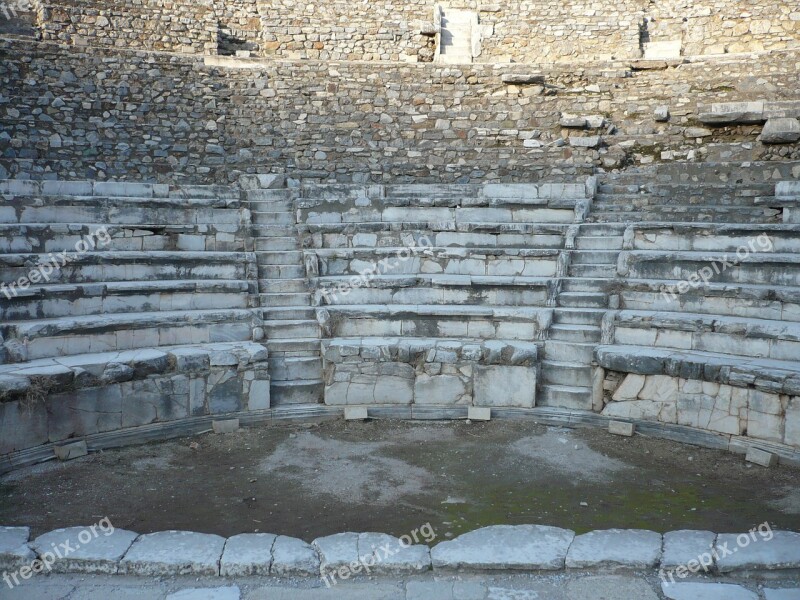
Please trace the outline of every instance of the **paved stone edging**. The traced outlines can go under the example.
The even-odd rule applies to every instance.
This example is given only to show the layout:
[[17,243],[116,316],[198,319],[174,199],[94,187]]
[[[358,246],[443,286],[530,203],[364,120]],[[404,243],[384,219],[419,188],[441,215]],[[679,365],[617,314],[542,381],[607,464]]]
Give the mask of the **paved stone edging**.
[[[368,569],[370,574],[398,575],[430,571],[484,571],[635,570],[691,568],[704,556],[709,556],[709,572],[719,574],[800,569],[800,533],[786,531],[752,532],[738,535],[688,530],[670,532],[664,535],[652,531],[615,529],[594,531],[577,536],[570,530],[539,525],[496,525],[476,530],[430,547],[420,544],[404,546],[398,538],[378,533],[342,533],[318,538],[310,544],[295,538],[262,533],[237,535],[227,539],[217,535],[180,531],[167,531],[143,535],[120,529],[88,536],[89,526],[53,530],[31,541],[28,527],[0,527],[0,571],[15,572],[38,558],[51,561],[54,572],[144,575],[148,576],[201,575],[241,576],[258,575],[319,577],[344,569],[350,577]],[[72,550],[63,559],[53,556],[54,550],[68,547]]]

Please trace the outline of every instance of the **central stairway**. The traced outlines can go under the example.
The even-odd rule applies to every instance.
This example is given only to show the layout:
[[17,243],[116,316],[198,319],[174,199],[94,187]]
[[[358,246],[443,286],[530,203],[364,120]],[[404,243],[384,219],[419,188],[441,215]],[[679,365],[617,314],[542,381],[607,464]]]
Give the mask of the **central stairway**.
[[269,370],[271,378],[271,400],[273,406],[322,402],[323,387],[320,351],[320,333],[313,307],[303,264],[303,254],[296,231],[293,209],[293,189],[260,189],[246,192],[252,214],[255,249],[258,267],[259,295],[269,357]]

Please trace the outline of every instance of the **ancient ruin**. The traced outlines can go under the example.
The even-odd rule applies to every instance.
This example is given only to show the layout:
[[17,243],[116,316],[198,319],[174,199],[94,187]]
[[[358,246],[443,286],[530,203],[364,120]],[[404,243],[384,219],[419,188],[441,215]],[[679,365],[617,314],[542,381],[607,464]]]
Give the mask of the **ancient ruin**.
[[[386,2],[310,4],[285,0],[62,2],[28,0],[0,5],[0,473],[103,450],[241,427],[332,419],[522,421],[558,427],[592,427],[732,452],[765,467],[800,465],[800,6],[771,0],[574,2]],[[621,542],[541,525],[497,525],[433,547],[413,546],[387,572],[507,569],[542,570],[679,565],[723,538],[618,530]],[[65,570],[143,574],[300,575],[358,562],[363,533],[309,544],[287,537],[179,540],[171,533],[130,534],[100,556],[87,555]],[[800,534],[781,531],[774,555],[714,563],[717,572],[800,567]],[[0,528],[0,568],[42,555],[24,527]],[[174,555],[188,543],[197,551],[187,568],[152,555]],[[482,556],[485,544],[528,548],[522,554]],[[720,598],[745,598],[748,590],[719,589]],[[254,559],[266,547],[266,568]]]

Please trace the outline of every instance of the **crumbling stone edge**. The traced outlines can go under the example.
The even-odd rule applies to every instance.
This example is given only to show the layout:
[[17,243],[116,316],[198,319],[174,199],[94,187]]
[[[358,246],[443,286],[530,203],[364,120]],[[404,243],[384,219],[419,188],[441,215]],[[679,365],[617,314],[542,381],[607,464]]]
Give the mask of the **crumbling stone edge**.
[[641,571],[656,570],[663,581],[679,581],[693,574],[731,576],[770,572],[795,573],[800,569],[800,533],[774,530],[766,522],[740,534],[719,534],[708,531],[682,530],[662,534],[648,530],[626,529],[599,530],[577,535],[570,530],[540,525],[498,525],[481,528],[430,546],[413,541],[434,541],[435,533],[430,526],[424,540],[406,535],[399,538],[377,533],[344,533],[318,538],[310,544],[296,538],[263,533],[237,535],[226,539],[217,535],[180,531],[167,531],[141,535],[107,525],[72,528],[54,530],[31,540],[28,527],[0,527],[0,575],[22,573],[37,560],[48,563],[48,571],[60,573],[90,573],[150,576],[295,576],[336,578],[336,573],[348,573],[347,577],[362,575],[393,575],[435,571],[499,571],[548,572],[568,570]]

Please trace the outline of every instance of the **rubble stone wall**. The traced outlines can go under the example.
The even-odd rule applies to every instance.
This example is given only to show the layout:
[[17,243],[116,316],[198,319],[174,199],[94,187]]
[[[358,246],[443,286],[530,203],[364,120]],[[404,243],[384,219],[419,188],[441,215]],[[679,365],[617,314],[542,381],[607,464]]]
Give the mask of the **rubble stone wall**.
[[[248,1],[165,2],[161,0],[138,2],[88,3],[71,0],[66,3],[45,3],[41,28],[44,39],[92,45],[204,53],[233,53],[236,49],[249,50],[260,56],[277,56],[288,59],[415,61],[427,62],[433,59],[435,34],[434,3],[421,0],[381,3],[299,3],[292,0]],[[443,3],[477,12],[481,30],[481,53],[475,60],[482,62],[558,63],[585,60],[641,57],[643,42],[681,40],[684,55],[718,54],[792,48],[797,46],[800,35],[800,11],[789,4],[776,2],[753,3],[746,0],[693,3],[676,0],[652,4],[643,0],[626,0],[600,7],[593,3],[550,0],[520,0],[510,3],[486,4],[473,0]]]
[[[457,68],[428,64],[298,61],[251,61],[245,69],[206,65],[201,57],[101,49],[72,50],[52,43],[1,41],[0,46],[0,177],[143,180],[170,182],[229,182],[243,173],[270,172],[343,181],[455,182],[569,180],[588,175],[597,167],[613,168],[676,160],[698,162],[800,159],[799,144],[776,147],[758,143],[761,124],[706,127],[697,121],[698,105],[753,99],[797,101],[796,87],[786,85],[787,77],[800,71],[800,54],[794,52],[745,61],[691,63],[664,70],[637,71],[626,68],[543,69],[546,84],[504,84],[503,75],[531,73],[523,65],[475,65]],[[561,127],[564,114],[599,115],[602,129]],[[658,122],[654,113],[659,106],[669,107],[669,121]]]

